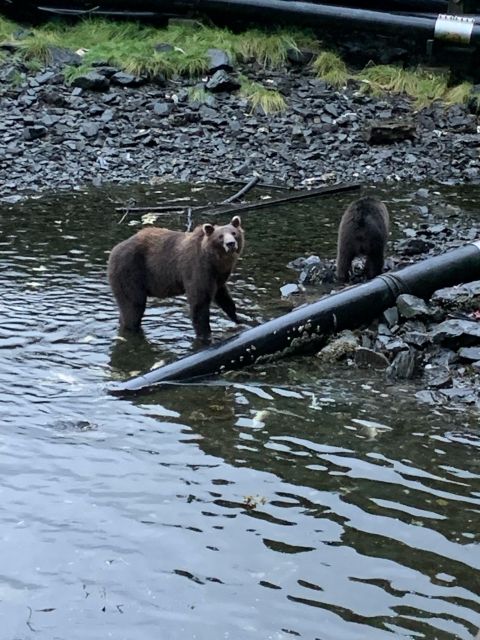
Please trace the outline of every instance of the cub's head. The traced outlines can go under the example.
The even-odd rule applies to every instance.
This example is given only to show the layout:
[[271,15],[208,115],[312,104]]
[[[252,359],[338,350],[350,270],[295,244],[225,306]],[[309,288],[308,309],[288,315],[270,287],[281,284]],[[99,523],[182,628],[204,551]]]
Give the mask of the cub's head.
[[234,216],[228,225],[218,226],[207,223],[202,226],[204,234],[205,240],[209,247],[221,256],[232,254],[240,254],[243,248],[244,240],[244,233],[241,224],[241,220],[239,216]]

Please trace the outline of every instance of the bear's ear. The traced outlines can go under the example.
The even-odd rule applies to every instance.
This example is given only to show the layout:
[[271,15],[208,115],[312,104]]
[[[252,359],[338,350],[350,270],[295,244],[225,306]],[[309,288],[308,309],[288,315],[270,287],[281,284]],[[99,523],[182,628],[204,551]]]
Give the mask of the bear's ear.
[[241,226],[241,218],[238,216],[234,216],[231,221],[231,223],[234,227],[238,227],[237,228]]
[[203,230],[206,236],[210,236],[214,231],[214,227],[212,224],[208,223],[207,223],[203,225]]

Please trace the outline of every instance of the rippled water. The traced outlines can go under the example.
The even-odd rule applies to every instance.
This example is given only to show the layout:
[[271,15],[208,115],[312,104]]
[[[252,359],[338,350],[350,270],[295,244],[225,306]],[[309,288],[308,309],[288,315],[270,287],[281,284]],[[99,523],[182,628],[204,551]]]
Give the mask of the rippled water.
[[[244,638],[302,638],[328,640],[403,638],[449,639],[474,637],[480,625],[479,580],[480,441],[477,415],[425,408],[413,402],[413,385],[387,386],[381,374],[323,368],[314,358],[291,360],[205,384],[173,386],[131,401],[106,395],[106,384],[191,350],[192,331],[183,299],[150,306],[144,325],[148,341],[116,341],[117,314],[104,277],[108,249],[133,230],[119,221],[112,200],[127,194],[119,190],[48,197],[0,210],[0,405],[2,429],[0,443],[0,606],[2,639],[118,640]],[[232,286],[241,307],[254,317],[265,318],[283,311],[277,288],[295,276],[285,266],[290,259],[307,253],[334,256],[333,237],[339,210],[352,195],[243,215],[249,245]],[[449,191],[445,196],[473,216],[480,190]],[[408,207],[401,189],[387,196],[400,227]],[[172,187],[167,191],[135,194],[141,202],[186,194]],[[231,329],[228,320],[215,313],[215,337]],[[183,216],[166,216],[164,224],[183,229]],[[203,190],[192,195],[205,200]]]

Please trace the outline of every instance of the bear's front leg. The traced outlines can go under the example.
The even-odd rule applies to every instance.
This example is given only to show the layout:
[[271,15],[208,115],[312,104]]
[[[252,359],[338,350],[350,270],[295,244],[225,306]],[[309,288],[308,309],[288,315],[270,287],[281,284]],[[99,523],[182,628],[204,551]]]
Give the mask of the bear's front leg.
[[210,308],[211,298],[206,294],[199,296],[198,292],[191,296],[187,296],[189,300],[190,306],[191,317],[197,340],[208,345],[211,339],[210,314]]
[[215,301],[217,305],[221,308],[232,321],[238,324],[241,323],[237,315],[236,306],[226,285],[221,285],[217,290],[215,297]]

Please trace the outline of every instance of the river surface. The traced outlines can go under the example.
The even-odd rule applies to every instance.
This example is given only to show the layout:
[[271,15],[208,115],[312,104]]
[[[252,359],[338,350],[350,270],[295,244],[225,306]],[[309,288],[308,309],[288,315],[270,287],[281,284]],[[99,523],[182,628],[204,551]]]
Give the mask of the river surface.
[[[146,311],[144,340],[117,340],[117,312],[104,275],[109,248],[135,230],[114,211],[115,203],[132,196],[141,204],[188,196],[202,202],[212,196],[204,189],[169,186],[137,190],[95,190],[45,196],[12,207],[0,204],[0,474],[0,639],[5,640],[85,640],[284,639],[353,640],[474,638],[480,625],[480,438],[478,414],[426,407],[414,401],[415,384],[387,385],[382,373],[359,372],[342,365],[328,369],[313,357],[288,360],[207,383],[171,386],[136,399],[118,399],[105,392],[108,384],[190,352],[193,334],[184,299],[152,303]],[[242,311],[258,321],[284,312],[278,288],[296,277],[285,265],[299,255],[335,256],[335,233],[341,210],[353,195],[341,196],[243,214],[248,246],[230,287]],[[395,230],[408,223],[410,190],[405,187],[383,194],[391,208]],[[445,200],[462,208],[462,215],[475,216],[480,189],[446,189]],[[231,322],[215,311],[213,325],[216,339],[231,331]],[[184,229],[185,215],[170,214],[161,218],[166,227]]]

